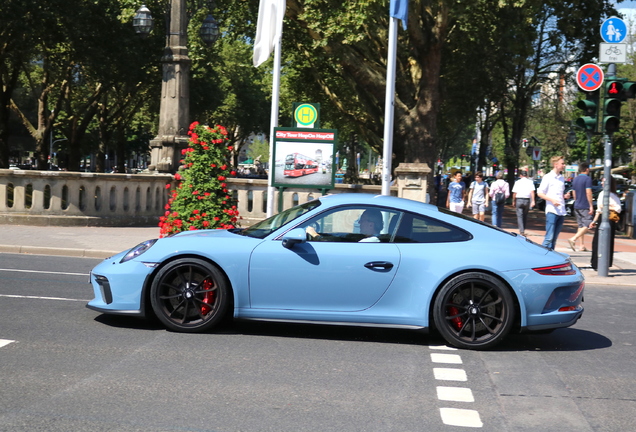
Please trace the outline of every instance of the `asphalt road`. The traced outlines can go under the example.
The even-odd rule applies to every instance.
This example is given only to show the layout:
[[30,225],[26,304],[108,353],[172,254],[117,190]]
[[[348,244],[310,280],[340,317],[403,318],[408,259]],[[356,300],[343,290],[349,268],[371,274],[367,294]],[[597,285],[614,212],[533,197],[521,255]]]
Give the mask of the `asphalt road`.
[[84,307],[92,296],[87,272],[100,261],[95,259],[0,254],[0,431],[400,431],[463,431],[470,429],[493,431],[633,431],[633,414],[636,408],[636,373],[632,362],[636,337],[633,325],[636,290],[630,287],[587,286],[585,298],[586,313],[576,326],[544,335],[516,335],[494,351],[480,352],[444,349],[440,338],[411,331],[246,322],[230,323],[214,333],[190,335],[167,332],[151,322],[131,318],[101,315]]

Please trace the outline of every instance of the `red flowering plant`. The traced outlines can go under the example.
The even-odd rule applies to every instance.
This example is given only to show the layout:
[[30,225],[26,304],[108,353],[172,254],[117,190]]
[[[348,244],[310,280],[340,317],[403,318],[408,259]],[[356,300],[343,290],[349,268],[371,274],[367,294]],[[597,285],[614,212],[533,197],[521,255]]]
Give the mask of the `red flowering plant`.
[[[181,169],[175,176],[179,186],[171,190],[165,214],[160,219],[160,238],[183,231],[203,229],[227,229],[236,227],[239,216],[236,200],[229,194],[226,179],[237,174],[227,164],[233,148],[227,141],[227,130],[222,126],[218,125],[214,128],[193,122],[188,133],[190,138],[188,148],[182,150],[183,159]],[[165,188],[170,189],[172,184],[167,184]]]

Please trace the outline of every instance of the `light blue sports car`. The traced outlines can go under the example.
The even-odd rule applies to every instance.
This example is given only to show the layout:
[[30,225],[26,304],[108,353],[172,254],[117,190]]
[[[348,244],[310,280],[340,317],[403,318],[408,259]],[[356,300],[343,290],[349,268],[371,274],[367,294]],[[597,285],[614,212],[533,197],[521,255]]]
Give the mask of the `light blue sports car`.
[[482,349],[493,347],[512,331],[544,331],[573,325],[583,314],[584,277],[568,256],[545,248],[520,236],[435,206],[400,198],[362,194],[343,194],[322,197],[282,212],[246,229],[188,231],[160,240],[150,240],[106,260],[92,270],[90,279],[96,297],[86,306],[102,313],[148,316],[153,314],[170,330],[182,332],[210,331],[228,313],[239,319],[423,329],[435,329],[451,344],[459,348]]

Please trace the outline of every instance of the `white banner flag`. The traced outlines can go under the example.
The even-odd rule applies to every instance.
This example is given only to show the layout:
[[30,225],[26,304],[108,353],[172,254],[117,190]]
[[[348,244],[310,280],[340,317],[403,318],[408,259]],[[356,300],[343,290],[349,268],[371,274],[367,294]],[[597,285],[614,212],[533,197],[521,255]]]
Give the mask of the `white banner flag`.
[[286,8],[286,0],[261,0],[259,6],[259,13],[257,23],[257,28],[253,53],[253,63],[256,68],[268,59],[273,51],[275,46],[280,39],[282,34],[282,26]]

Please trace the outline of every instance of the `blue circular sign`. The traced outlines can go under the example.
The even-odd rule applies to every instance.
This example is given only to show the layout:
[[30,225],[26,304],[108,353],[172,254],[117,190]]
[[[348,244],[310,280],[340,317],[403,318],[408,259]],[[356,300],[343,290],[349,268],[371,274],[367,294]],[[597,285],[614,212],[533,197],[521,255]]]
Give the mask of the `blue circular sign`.
[[625,22],[621,18],[615,17],[611,17],[606,19],[601,26],[601,35],[603,39],[606,43],[621,43],[625,38],[627,34],[627,28]]
[[604,73],[602,69],[595,64],[586,64],[581,66],[577,72],[576,79],[577,83],[582,90],[587,91],[594,91],[601,87],[603,83],[604,79]]

